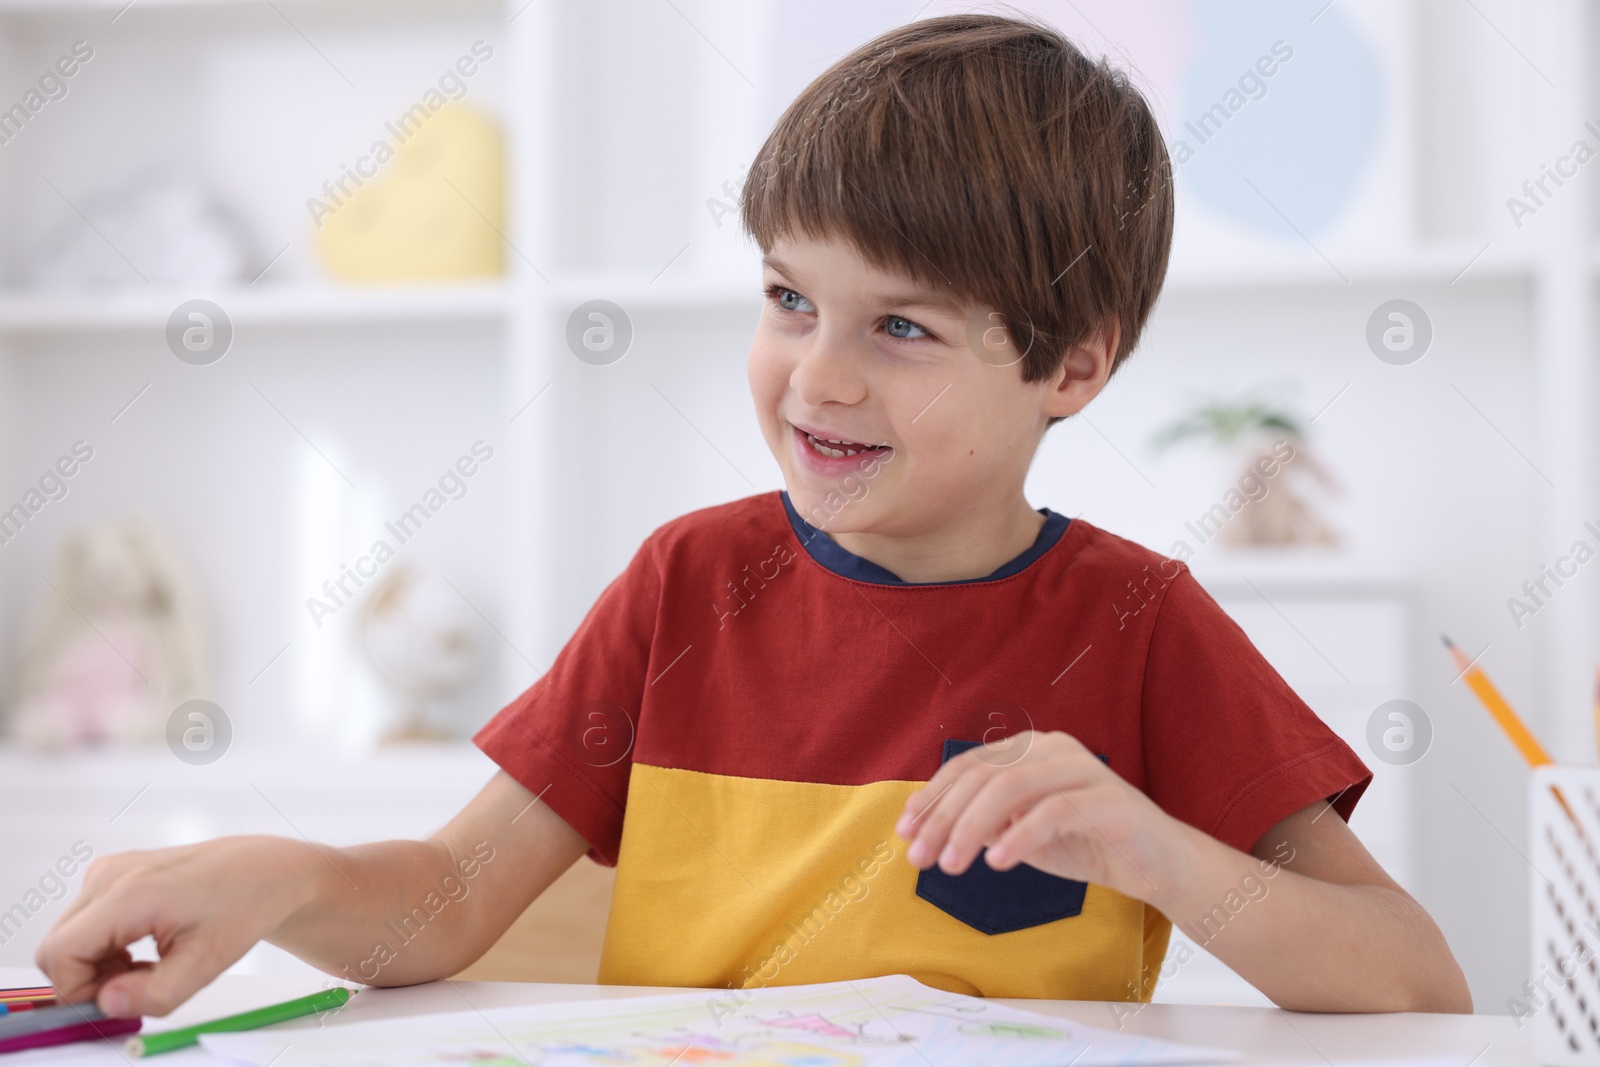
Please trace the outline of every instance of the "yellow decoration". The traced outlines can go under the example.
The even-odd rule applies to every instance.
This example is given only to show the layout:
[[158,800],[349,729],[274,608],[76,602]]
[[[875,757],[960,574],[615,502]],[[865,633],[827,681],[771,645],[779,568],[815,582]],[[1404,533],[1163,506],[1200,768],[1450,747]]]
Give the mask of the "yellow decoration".
[[392,154],[375,176],[359,183],[346,171],[341,177],[351,194],[315,201],[316,242],[329,272],[338,278],[355,281],[430,280],[496,276],[504,271],[505,164],[503,138],[492,120],[475,109],[450,103],[403,127],[387,126]]

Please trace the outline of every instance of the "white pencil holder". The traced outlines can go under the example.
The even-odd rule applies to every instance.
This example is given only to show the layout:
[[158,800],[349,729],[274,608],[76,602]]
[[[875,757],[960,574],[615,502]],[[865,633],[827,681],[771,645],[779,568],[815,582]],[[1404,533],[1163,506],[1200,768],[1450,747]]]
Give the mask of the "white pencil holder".
[[1538,1062],[1553,1067],[1600,1064],[1600,767],[1545,766],[1534,770],[1530,785],[1531,857],[1532,969],[1516,1012],[1520,1019],[1523,1006],[1532,1014]]

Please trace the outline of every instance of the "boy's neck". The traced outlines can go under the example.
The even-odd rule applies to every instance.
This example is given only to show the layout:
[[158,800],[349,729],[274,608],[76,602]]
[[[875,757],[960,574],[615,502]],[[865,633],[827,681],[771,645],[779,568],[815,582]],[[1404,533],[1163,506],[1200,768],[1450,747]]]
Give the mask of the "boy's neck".
[[862,532],[827,533],[842,548],[879,566],[908,583],[945,582],[983,578],[1032,547],[1047,519],[1019,494],[1008,508],[976,507],[936,531],[908,537]]

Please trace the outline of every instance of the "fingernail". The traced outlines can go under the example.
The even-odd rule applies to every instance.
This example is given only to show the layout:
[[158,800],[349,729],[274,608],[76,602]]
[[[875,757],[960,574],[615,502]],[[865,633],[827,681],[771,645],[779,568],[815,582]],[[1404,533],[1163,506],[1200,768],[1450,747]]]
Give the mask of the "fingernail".
[[927,861],[927,846],[920,839],[912,843],[907,852],[907,858],[914,866],[923,867]]
[[129,1010],[129,1000],[127,994],[119,989],[110,989],[101,991],[99,999],[101,1010],[111,1016],[122,1016]]
[[947,845],[941,854],[939,862],[942,867],[952,867],[956,865],[957,861],[957,856],[956,851],[953,845]]
[[904,838],[911,827],[911,819],[909,815],[902,815],[895,825],[895,831],[898,836]]

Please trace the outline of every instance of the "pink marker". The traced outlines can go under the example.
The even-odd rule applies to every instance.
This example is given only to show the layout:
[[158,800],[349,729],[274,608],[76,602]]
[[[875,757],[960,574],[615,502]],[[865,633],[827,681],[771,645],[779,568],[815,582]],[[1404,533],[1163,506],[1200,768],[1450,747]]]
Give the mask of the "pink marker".
[[80,1023],[0,1040],[0,1053],[11,1052],[62,1044],[92,1040],[137,1032],[142,1028],[142,1018],[135,1017],[130,1019],[110,1018]]

